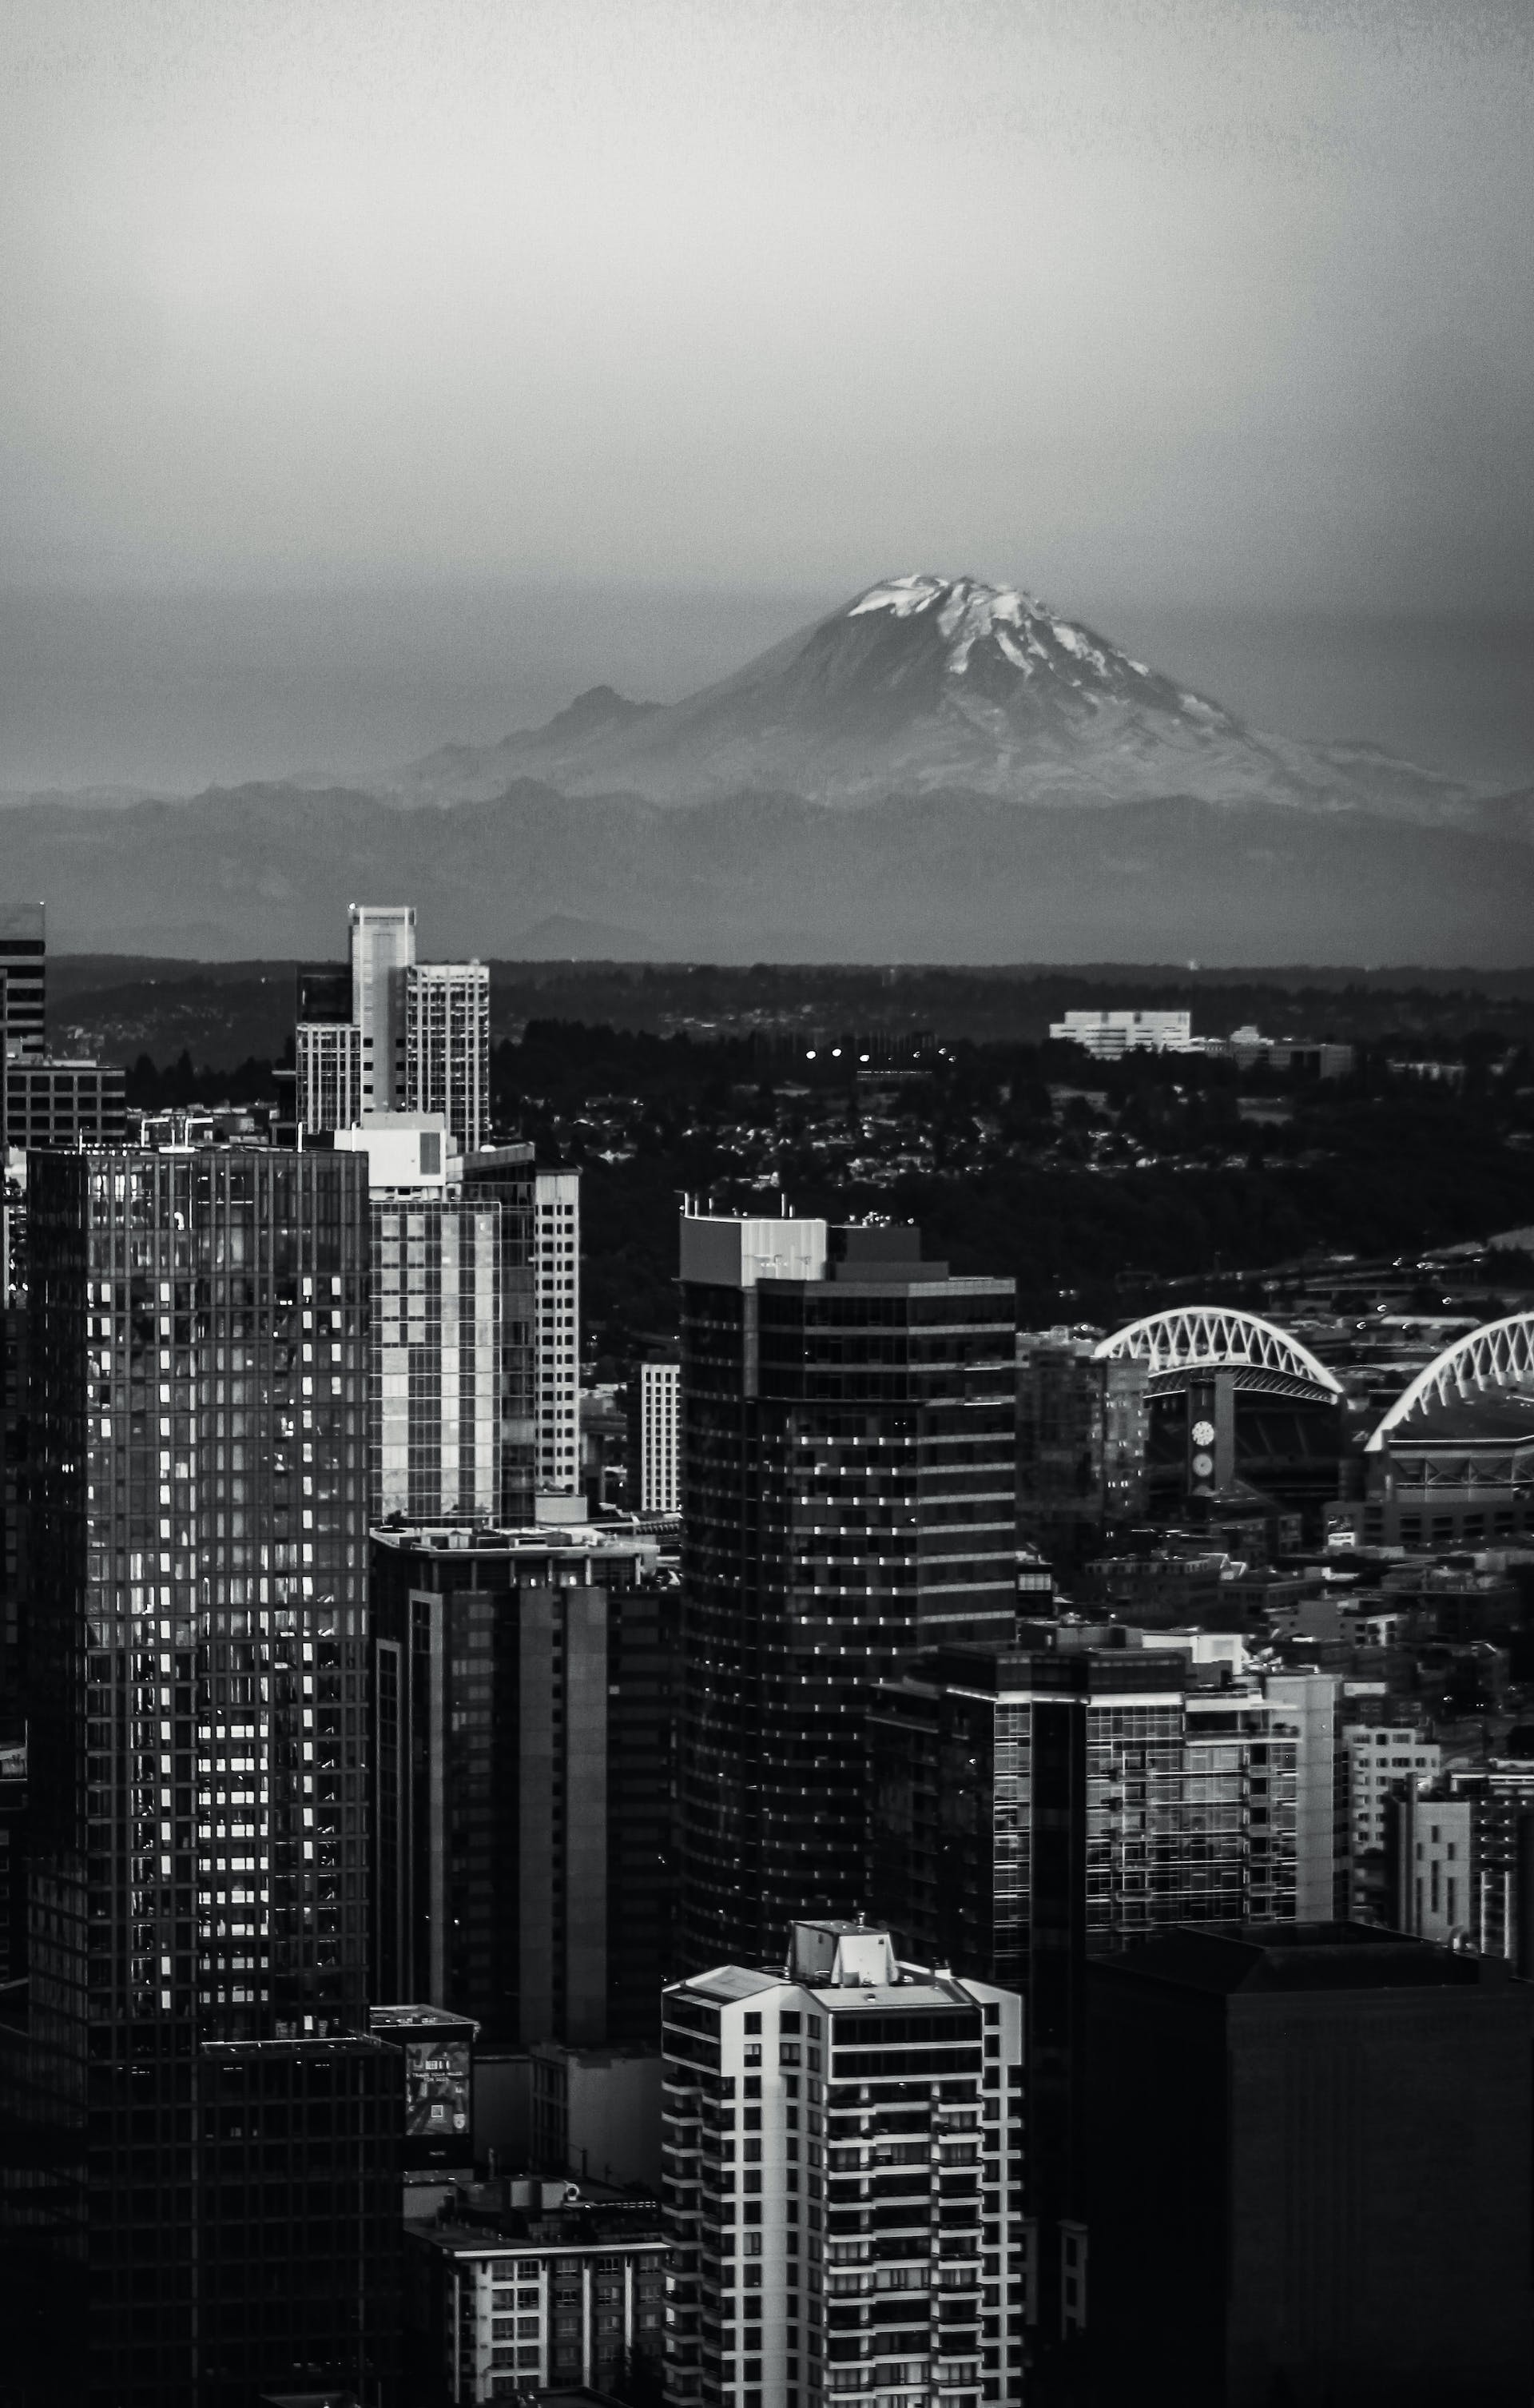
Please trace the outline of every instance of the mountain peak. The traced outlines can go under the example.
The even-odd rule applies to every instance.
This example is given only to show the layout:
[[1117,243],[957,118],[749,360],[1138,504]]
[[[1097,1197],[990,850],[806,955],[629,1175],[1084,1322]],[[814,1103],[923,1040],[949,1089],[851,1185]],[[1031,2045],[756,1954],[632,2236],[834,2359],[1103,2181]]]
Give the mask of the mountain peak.
[[583,728],[612,727],[626,724],[660,708],[652,702],[636,701],[623,695],[608,683],[600,683],[581,692],[548,724],[549,727],[574,733]]
[[1325,748],[1262,735],[1205,696],[1146,664],[1022,586],[991,583],[974,576],[907,571],[887,577],[717,682],[668,706],[629,703],[605,685],[589,690],[545,727],[504,739],[473,765],[430,765],[417,786],[462,799],[500,796],[514,777],[531,778],[567,796],[629,794],[667,804],[751,792],[840,805],[936,793],[994,796],[1026,807],[1075,810],[1174,797],[1234,807],[1260,803],[1319,810],[1360,810],[1443,821],[1475,806],[1469,791],[1356,748]]
[[881,612],[900,621],[928,620],[943,644],[945,674],[955,679],[968,675],[977,646],[983,658],[1005,664],[1022,679],[1058,683],[1091,705],[1110,701],[1146,703],[1214,724],[1232,725],[1229,714],[1199,695],[1180,689],[1079,622],[1072,621],[1024,588],[994,585],[974,577],[916,572],[893,577],[867,588],[845,611],[848,621]]

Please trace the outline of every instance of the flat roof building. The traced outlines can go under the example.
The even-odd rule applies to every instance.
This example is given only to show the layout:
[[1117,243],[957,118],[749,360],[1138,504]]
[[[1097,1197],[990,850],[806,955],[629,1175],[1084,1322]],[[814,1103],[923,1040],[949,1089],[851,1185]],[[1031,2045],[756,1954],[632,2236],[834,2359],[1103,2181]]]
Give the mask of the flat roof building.
[[718,1966],[665,1992],[663,2165],[674,2287],[665,2382],[670,2408],[802,2408],[832,2396],[947,2401],[959,2408],[1020,2399],[1027,2280],[1022,2193],[1022,2002],[1001,1987],[898,1960],[887,1928],[830,1916],[794,1923],[784,1966]]
[[1529,2183],[1534,1993],[1499,1961],[1461,1955],[1368,1925],[1327,1924],[1169,1931],[1088,1969],[1093,2074],[1083,2325],[1088,2361],[1101,2397],[1139,2396],[1149,2372],[1186,2408],[1315,2408],[1342,2399],[1368,2408],[1524,2408],[1534,2361]]

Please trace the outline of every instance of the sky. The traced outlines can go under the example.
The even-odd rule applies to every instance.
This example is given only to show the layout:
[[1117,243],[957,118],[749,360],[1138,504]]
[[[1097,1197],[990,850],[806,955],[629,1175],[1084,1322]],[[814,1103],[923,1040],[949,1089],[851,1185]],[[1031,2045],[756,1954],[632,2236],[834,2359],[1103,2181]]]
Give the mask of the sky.
[[1016,580],[1137,643],[1182,646],[1166,664],[1296,734],[1372,734],[1488,775],[1534,772],[1527,662],[1534,618],[1534,11],[1520,0],[6,0],[0,50],[0,785],[153,781],[363,766],[539,715],[599,676],[676,694],[880,576],[919,566]]

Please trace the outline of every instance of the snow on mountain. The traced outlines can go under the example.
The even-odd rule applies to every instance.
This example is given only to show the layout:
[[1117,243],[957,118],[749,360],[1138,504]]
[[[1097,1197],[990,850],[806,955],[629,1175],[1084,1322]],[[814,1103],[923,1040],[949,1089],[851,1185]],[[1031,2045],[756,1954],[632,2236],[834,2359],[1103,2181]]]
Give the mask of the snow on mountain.
[[1174,796],[1229,805],[1260,802],[1313,810],[1359,810],[1442,824],[1475,824],[1482,792],[1362,745],[1313,745],[1258,734],[1216,703],[1129,656],[1105,638],[1020,589],[920,572],[886,579],[723,681],[671,706],[636,704],[598,686],[547,724],[485,748],[450,746],[402,775],[401,798],[442,803],[491,799],[518,779],[533,779],[568,796],[630,793],[666,804],[750,792],[790,795],[831,806],[953,790],[1052,808],[1104,806]]

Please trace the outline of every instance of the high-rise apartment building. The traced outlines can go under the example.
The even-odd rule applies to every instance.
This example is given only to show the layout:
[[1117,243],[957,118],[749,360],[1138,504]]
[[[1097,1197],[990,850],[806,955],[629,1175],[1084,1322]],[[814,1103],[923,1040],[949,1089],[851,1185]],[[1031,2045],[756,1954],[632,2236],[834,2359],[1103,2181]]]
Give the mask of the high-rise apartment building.
[[663,2190],[673,2270],[665,2388],[670,2408],[800,2408],[840,2398],[889,2408],[940,2400],[959,2408],[1020,2399],[1027,2278],[1021,2177],[1021,2002],[1002,1987],[897,1960],[888,1931],[839,1918],[795,1923],[785,1966],[721,1966],[667,1989],[664,2000]]
[[871,1684],[916,1649],[963,1638],[1011,1640],[1016,1627],[1014,1293],[1011,1281],[950,1277],[945,1264],[922,1263],[913,1229],[829,1228],[823,1221],[721,1219],[687,1214],[681,1223],[685,1693],[680,1784],[685,1962],[771,1961],[806,1901],[840,1914],[857,1909],[864,1891],[863,1720]]
[[310,1134],[350,1127],[369,1115],[400,1112],[441,1114],[462,1153],[485,1145],[490,1126],[490,997],[488,967],[479,963],[419,964],[414,906],[349,906],[349,966],[308,965],[298,972],[295,1037],[295,1118]]
[[208,2079],[203,2044],[323,2039],[362,2026],[365,1990],[365,1340],[369,1243],[366,1164],[355,1154],[207,1150],[35,1155],[30,1166],[32,1895],[32,2027],[29,2102],[50,2172],[22,2201],[34,2235],[51,2221],[68,2308],[58,2346],[83,2348],[79,2395],[117,2408],[166,2408],[192,2399],[199,2366],[197,2122]]
[[300,1021],[295,1027],[295,1118],[300,1127],[309,1134],[344,1129],[357,1125],[362,1115],[362,1052],[360,1033],[352,1021]]
[[629,1399],[629,1502],[633,1511],[646,1514],[675,1514],[680,1512],[680,1365],[676,1360],[651,1357],[635,1365],[631,1374]]
[[361,1052],[362,1111],[391,1111],[405,1108],[410,1084],[407,1068],[405,999],[405,974],[416,959],[416,913],[413,906],[350,905],[348,911],[352,1020],[357,1029]]
[[412,1520],[494,1519],[515,1492],[503,1455],[512,1401],[507,1389],[524,1387],[531,1369],[525,1339],[519,1351],[504,1312],[502,1206],[492,1196],[470,1197],[462,1185],[462,1163],[440,1114],[370,1115],[359,1127],[335,1133],[336,1150],[365,1154],[370,1168],[372,1293],[368,1421],[369,1518],[374,1524],[397,1513]]
[[580,1356],[580,1173],[561,1170],[536,1173],[533,1224],[537,1372],[534,1414],[535,1479],[539,1492],[570,1497],[578,1493],[580,1479],[579,1399]]
[[368,1114],[356,1128],[335,1132],[335,1148],[365,1154],[370,1165],[373,1295],[369,1405],[370,1518],[438,1522],[454,1516],[513,1526],[532,1519],[537,1493],[575,1496],[578,1484],[579,1174],[539,1172],[530,1145],[506,1146],[462,1157],[441,1114]]
[[584,1531],[413,1530],[373,1534],[376,1995],[425,2000],[479,2021],[487,2039],[530,2046],[550,2040],[577,2047],[655,2044],[660,1986],[670,1966],[672,1730],[676,1644],[675,1593],[654,1577],[654,1546]]
[[462,1150],[482,1146],[490,1125],[490,981],[488,966],[478,961],[460,964],[411,964],[404,978],[405,1066],[404,1110],[442,1114]]

